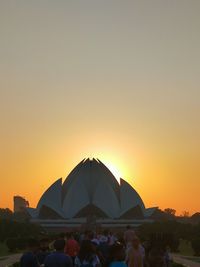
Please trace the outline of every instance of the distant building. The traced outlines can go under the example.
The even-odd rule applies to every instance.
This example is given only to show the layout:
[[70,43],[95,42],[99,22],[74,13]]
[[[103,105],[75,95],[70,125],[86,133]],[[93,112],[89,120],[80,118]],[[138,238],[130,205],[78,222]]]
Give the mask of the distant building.
[[49,187],[40,199],[36,208],[27,208],[27,212],[29,213],[32,222],[40,223],[44,227],[52,228],[79,227],[90,222],[93,224],[95,223],[104,227],[123,227],[129,224],[133,226],[137,226],[144,222],[151,222],[151,216],[157,208],[146,208],[141,198],[131,185],[121,178],[119,183],[107,167],[98,159],[84,159],[71,172],[62,184],[62,179],[59,179]]
[[22,212],[26,210],[26,208],[30,207],[29,206],[29,202],[24,198],[20,196],[14,196],[13,201],[14,199],[14,212]]

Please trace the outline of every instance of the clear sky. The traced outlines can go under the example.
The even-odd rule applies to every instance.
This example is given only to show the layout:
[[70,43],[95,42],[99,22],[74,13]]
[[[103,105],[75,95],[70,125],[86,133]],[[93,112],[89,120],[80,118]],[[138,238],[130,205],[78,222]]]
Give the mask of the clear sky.
[[30,201],[31,206],[35,206],[44,190],[59,177],[65,178],[74,166],[85,157],[97,157],[109,166],[113,165],[118,169],[117,176],[121,176],[132,184],[142,197],[147,207],[158,206],[163,209],[169,207],[175,208],[178,212],[187,211],[191,213],[200,210],[200,38],[200,0],[123,0],[64,0],[36,0],[32,1],[22,0],[15,1],[3,0],[0,3],[0,177],[0,207],[13,207],[12,198],[14,194],[22,195]]

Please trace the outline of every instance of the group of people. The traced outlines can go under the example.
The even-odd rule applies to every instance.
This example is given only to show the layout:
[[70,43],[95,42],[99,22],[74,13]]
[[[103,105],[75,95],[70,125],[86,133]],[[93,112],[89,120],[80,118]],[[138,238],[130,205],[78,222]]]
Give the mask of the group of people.
[[89,231],[81,234],[69,233],[56,239],[51,242],[47,239],[42,239],[39,244],[35,239],[30,239],[27,251],[22,256],[20,260],[20,267],[169,267],[169,256],[167,251],[163,251],[156,248],[149,250],[147,245],[141,243],[138,237],[132,229],[128,226],[124,234],[121,238],[105,229],[103,233],[99,234]]

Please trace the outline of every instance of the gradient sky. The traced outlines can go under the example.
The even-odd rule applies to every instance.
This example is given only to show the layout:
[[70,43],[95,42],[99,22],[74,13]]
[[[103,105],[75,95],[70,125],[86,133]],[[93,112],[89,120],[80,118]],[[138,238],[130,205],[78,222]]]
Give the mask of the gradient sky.
[[12,197],[16,194],[26,197],[34,208],[45,189],[59,177],[65,178],[74,166],[85,157],[97,157],[108,166],[115,166],[118,171],[114,173],[130,182],[142,197],[147,207],[158,206],[163,209],[169,207],[175,208],[180,213],[187,211],[193,213],[200,210],[200,34],[200,0],[132,0],[128,1],[108,0],[59,0],[53,1],[1,0],[0,5],[0,132],[0,207],[13,207]]

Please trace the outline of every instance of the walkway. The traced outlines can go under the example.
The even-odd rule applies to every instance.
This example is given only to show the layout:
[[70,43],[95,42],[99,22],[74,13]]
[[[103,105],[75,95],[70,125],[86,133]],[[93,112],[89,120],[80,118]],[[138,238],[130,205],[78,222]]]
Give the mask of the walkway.
[[172,255],[174,262],[179,263],[187,267],[200,267],[200,263],[198,263],[188,259],[185,259],[184,256],[179,255],[175,254]]
[[15,254],[6,256],[0,258],[0,267],[6,267],[11,265],[16,262],[18,262],[21,256],[21,254],[17,253],[19,254]]

